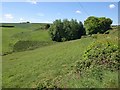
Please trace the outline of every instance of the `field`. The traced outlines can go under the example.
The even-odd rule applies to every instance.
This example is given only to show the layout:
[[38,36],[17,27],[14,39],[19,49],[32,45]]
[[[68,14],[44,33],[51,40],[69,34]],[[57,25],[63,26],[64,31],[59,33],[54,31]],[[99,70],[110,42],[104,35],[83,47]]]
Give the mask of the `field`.
[[[16,26],[14,28],[4,27],[2,29],[3,37],[2,35],[3,41],[2,39],[3,45],[4,47],[2,49],[3,53],[10,52],[11,50],[11,46],[13,45],[18,41],[24,41],[28,40],[33,41],[38,41],[43,42],[41,41],[49,42],[51,41],[49,35],[48,36],[48,31],[46,30],[42,31],[44,30],[41,30],[41,27],[45,25],[44,24],[38,25],[40,24],[10,24],[12,25]],[[5,25],[9,25],[9,24],[5,24]]]
[[[111,42],[114,42],[118,36],[118,30],[115,28],[111,30],[109,34],[97,34],[90,36],[85,36],[80,39],[63,42],[56,43],[51,40],[49,35],[48,30],[44,29],[44,24],[38,24],[10,24],[8,25],[13,25],[16,27],[3,27],[2,30],[2,47],[3,45],[2,52],[3,54],[2,59],[3,57],[2,64],[3,65],[2,70],[3,75],[2,78],[3,79],[2,86],[4,88],[34,88],[54,87],[65,88],[82,88],[93,87],[97,88],[104,87],[102,88],[114,87],[118,87],[118,72],[116,71],[110,72],[112,71],[106,70],[102,71],[104,78],[102,82],[98,80],[91,75],[89,78],[86,76],[84,77],[77,73],[75,73],[75,66],[77,62],[81,60],[83,55],[86,50],[93,42],[100,41],[107,38],[111,40]],[[29,42],[28,47],[25,48],[25,45]],[[17,45],[18,42],[18,47]],[[17,47],[15,48],[12,47]]]

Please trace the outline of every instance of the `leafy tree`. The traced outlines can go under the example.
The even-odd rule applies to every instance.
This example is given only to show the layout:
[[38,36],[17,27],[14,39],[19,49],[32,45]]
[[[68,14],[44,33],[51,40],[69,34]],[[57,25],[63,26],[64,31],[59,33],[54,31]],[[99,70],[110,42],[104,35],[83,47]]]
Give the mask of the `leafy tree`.
[[83,35],[85,34],[85,30],[83,26],[82,22],[77,22],[77,20],[71,19],[71,21],[70,21],[66,19],[65,18],[62,22],[59,18],[59,20],[54,21],[50,28],[49,32],[50,32],[51,37],[53,41],[58,41],[58,42],[62,41],[66,41],[71,40],[78,39]]
[[[51,36],[51,37],[53,41],[61,41],[61,38],[60,33],[62,32],[63,32],[63,24],[60,19],[55,21],[54,20],[53,25],[52,24],[49,31]],[[61,31],[61,32],[60,32],[60,31]]]
[[45,27],[45,29],[49,29],[50,25],[51,24],[46,24]]
[[28,20],[26,23],[30,23]]
[[98,18],[98,17],[91,16],[87,18],[84,22],[84,24],[86,31],[87,34],[91,34],[102,33],[106,32],[110,27],[112,23],[112,20],[109,18],[102,17]]
[[100,19],[99,17],[99,22],[101,27],[101,31],[99,32],[103,33],[109,29],[111,24],[112,24],[112,20],[109,18],[101,17]]

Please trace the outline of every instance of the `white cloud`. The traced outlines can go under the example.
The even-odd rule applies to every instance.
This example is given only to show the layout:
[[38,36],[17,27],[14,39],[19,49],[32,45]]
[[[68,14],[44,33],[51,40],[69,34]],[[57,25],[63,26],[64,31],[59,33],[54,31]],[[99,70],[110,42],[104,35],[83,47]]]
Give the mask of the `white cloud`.
[[115,5],[114,4],[110,4],[109,7],[111,9],[115,8]]
[[27,2],[30,2],[32,4],[37,4],[37,1],[35,0],[27,0]]
[[23,18],[19,18],[20,22],[21,21],[25,20]]
[[5,18],[10,20],[14,18],[12,14],[5,14],[4,16]]
[[75,12],[79,14],[81,14],[81,11],[77,10]]
[[26,20],[22,18],[21,19],[20,17],[19,22],[25,22]]

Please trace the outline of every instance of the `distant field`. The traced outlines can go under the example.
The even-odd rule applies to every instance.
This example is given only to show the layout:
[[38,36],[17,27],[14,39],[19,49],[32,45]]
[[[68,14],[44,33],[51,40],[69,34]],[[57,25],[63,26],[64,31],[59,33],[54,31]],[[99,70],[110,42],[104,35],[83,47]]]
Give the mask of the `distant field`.
[[10,47],[16,43],[16,42],[21,41],[27,41],[25,40],[34,41],[42,41],[51,42],[51,40],[48,33],[48,30],[44,30],[44,25],[46,24],[42,24],[36,23],[38,24],[2,24],[6,26],[8,25],[10,25],[15,27],[9,27],[11,28],[6,27],[2,27],[2,39],[3,37],[2,42],[3,47],[4,45],[3,49],[3,53],[10,52],[12,51],[12,47]]
[[[30,24],[26,25],[16,24],[11,24],[15,26],[16,27],[11,28],[5,28],[7,27],[2,28],[3,52],[9,52],[13,49],[10,46],[21,40],[22,41],[36,41],[45,43],[49,43],[47,44],[42,44],[43,46],[38,45],[42,43],[37,43],[38,47],[35,49],[31,50],[27,50],[19,52],[14,52],[11,54],[6,55],[2,56],[3,58],[2,64],[3,66],[3,79],[3,83],[2,87],[9,88],[14,88],[12,87],[21,88],[32,88],[53,87],[71,88],[90,87],[104,87],[102,88],[109,87],[116,87],[119,85],[115,84],[118,82],[117,76],[118,78],[118,73],[116,72],[102,71],[105,76],[104,82],[100,82],[95,79],[92,79],[95,77],[87,78],[81,78],[79,74],[74,73],[74,65],[75,67],[77,61],[81,60],[82,56],[86,50],[93,42],[107,38],[111,40],[111,43],[114,39],[118,38],[118,30],[114,28],[112,31],[111,29],[109,34],[94,34],[96,35],[82,37],[81,39],[64,42],[54,44],[56,43],[52,41],[51,41],[50,37],[48,33],[48,30],[44,30],[41,28],[45,25],[43,24]],[[37,45],[35,44],[33,44],[33,45]]]

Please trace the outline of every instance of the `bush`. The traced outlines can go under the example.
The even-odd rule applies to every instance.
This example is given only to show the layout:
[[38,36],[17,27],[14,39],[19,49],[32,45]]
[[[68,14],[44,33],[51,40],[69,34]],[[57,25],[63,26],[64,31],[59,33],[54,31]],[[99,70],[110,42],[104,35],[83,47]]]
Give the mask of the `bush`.
[[[105,87],[117,87],[118,79],[117,73],[120,69],[120,62],[119,64],[120,60],[118,44],[118,39],[114,38],[105,38],[104,40],[100,40],[96,41],[90,45],[84,53],[83,58],[82,56],[81,60],[77,61],[75,67],[75,71],[78,75],[79,73],[81,78],[80,81],[80,82],[84,82],[82,83],[84,87],[102,87],[100,86]],[[106,74],[109,73],[109,75]],[[100,84],[97,84],[98,83]]]
[[26,23],[30,23],[28,20]]
[[107,31],[109,28],[110,30],[111,23],[112,25],[112,20],[109,18],[102,17],[98,18],[98,17],[91,16],[87,18],[84,22],[84,24],[86,31],[87,34],[92,34],[103,33]]
[[118,40],[112,39],[112,42],[111,39],[103,39],[105,40],[101,40],[94,42],[92,45],[91,44],[85,52],[81,61],[77,62],[77,63],[76,67],[78,72],[80,72],[92,67],[101,66],[102,66],[102,68],[113,71],[115,70],[119,70],[120,68],[120,66],[119,61],[120,63],[119,59],[120,61],[119,50],[117,43]]
[[49,29],[50,25],[51,24],[46,24],[45,27],[45,29]]
[[58,20],[54,21],[49,30],[52,40],[55,41],[61,42],[62,41],[67,41],[71,40],[78,39],[83,35],[85,35],[85,30],[83,26],[82,22],[79,22],[78,24],[77,20],[73,20],[73,19],[70,21],[69,21],[66,19],[62,20],[64,21]]

